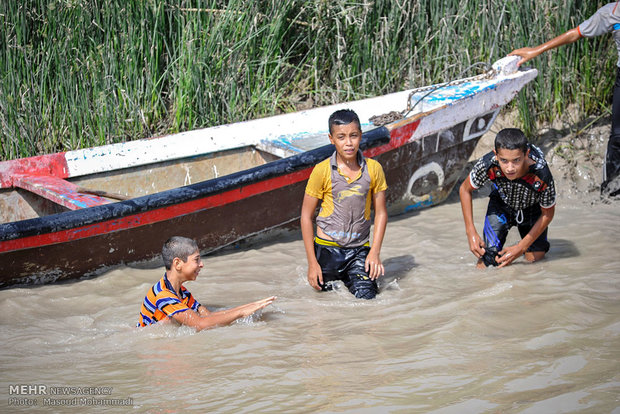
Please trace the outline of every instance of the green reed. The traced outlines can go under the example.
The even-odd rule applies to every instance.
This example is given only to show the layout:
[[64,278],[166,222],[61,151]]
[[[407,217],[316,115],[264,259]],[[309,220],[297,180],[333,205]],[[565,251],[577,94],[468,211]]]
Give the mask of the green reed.
[[[475,62],[491,63],[515,48],[538,44],[577,25],[596,10],[594,2],[537,0],[508,1],[504,0],[420,0],[411,2],[400,0],[307,0],[186,0],[129,2],[114,0],[26,0],[0,2],[0,158],[8,159],[117,142],[255,118],[310,107],[363,98],[476,74],[476,70],[463,72]],[[540,76],[513,101],[521,115],[522,127],[532,133],[537,121],[554,118],[574,103],[584,115],[604,112],[609,104],[616,56],[610,36],[584,40],[538,57],[531,65],[539,68]]]

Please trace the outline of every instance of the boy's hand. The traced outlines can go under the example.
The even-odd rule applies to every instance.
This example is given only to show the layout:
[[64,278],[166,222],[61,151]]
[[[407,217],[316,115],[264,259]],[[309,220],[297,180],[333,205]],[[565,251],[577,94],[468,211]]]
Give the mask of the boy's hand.
[[518,244],[512,246],[506,247],[498,253],[499,257],[496,258],[497,263],[499,264],[498,268],[506,266],[513,262],[514,260],[524,254],[525,250],[520,247]]
[[315,289],[320,291],[323,284],[322,271],[320,266],[318,262],[314,261],[315,262],[309,263],[307,276],[309,284]]
[[485,249],[486,245],[477,232],[473,232],[473,234],[468,234],[468,239],[470,250],[476,257],[480,259],[485,253]]
[[248,304],[242,307],[241,314],[245,317],[249,316],[259,310],[264,308],[272,303],[272,302],[278,298],[276,296],[272,296],[267,298],[254,302]]
[[373,252],[371,248],[371,251],[369,252],[365,261],[365,271],[369,273],[370,280],[375,280],[379,277],[384,275],[385,270],[378,253]]

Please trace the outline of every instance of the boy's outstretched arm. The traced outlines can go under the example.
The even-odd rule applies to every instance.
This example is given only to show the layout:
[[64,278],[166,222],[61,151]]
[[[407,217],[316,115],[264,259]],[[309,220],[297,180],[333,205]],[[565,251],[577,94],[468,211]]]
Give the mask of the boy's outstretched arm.
[[214,312],[209,312],[202,305],[199,309],[199,313],[190,309],[175,314],[171,317],[181,324],[189,326],[199,330],[208,329],[227,325],[240,318],[248,316],[272,303],[276,299],[275,295],[267,298],[230,309]]
[[547,228],[554,216],[555,206],[548,208],[541,208],[541,215],[526,236],[524,236],[520,242],[513,246],[505,247],[498,254],[501,256],[495,260],[499,263],[498,268],[504,267],[525,253],[530,246],[543,232]]
[[315,212],[319,202],[319,199],[306,194],[304,194],[300,220],[303,240],[307,258],[308,266],[307,278],[310,285],[317,290],[321,290],[321,286],[323,283],[322,273],[321,268],[316,258],[314,247],[314,226],[313,221]]
[[472,194],[474,189],[468,176],[463,182],[459,190],[459,194],[466,232],[470,250],[479,260],[485,253],[485,244],[479,235],[475,227],[473,217],[473,213]]
[[546,51],[568,44],[572,43],[580,39],[581,36],[579,32],[578,28],[574,28],[544,43],[533,48],[527,47],[517,49],[511,52],[508,56],[519,56],[523,58],[517,63],[520,65],[536,57]]
[[373,195],[373,201],[375,213],[373,237],[372,245],[365,262],[365,270],[369,273],[369,277],[373,280],[377,279],[379,276],[383,276],[385,272],[384,267],[380,259],[380,252],[382,243],[385,233],[388,218],[386,204],[385,191],[381,191]]

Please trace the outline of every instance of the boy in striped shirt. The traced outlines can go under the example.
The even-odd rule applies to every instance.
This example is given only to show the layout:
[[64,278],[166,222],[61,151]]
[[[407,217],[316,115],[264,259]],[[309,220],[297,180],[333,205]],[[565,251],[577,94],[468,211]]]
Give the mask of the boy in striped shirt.
[[211,312],[194,299],[191,293],[183,286],[184,282],[195,280],[203,266],[198,247],[194,240],[183,237],[175,236],[165,242],[162,251],[162,255],[166,271],[163,277],[148,291],[142,304],[138,326],[146,326],[162,321],[174,320],[180,324],[190,326],[198,330],[213,328],[219,326],[227,325],[239,318],[248,316],[272,303],[277,298],[274,296],[230,309],[216,312]]

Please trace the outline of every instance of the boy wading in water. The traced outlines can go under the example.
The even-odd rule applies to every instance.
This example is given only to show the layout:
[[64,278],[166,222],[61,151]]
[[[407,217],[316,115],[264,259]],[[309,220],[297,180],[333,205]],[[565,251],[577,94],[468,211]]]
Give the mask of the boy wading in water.
[[195,241],[188,238],[175,236],[165,242],[162,251],[162,255],[166,271],[163,277],[148,291],[142,304],[138,326],[145,326],[172,319],[181,324],[190,326],[198,330],[207,329],[230,324],[237,319],[248,316],[272,303],[277,298],[274,296],[230,309],[214,312],[208,310],[194,299],[191,293],[182,285],[186,282],[195,280],[203,266],[198,247]]
[[[477,267],[483,268],[490,265],[504,267],[523,254],[529,262],[541,260],[549,249],[547,238],[547,228],[554,215],[556,194],[552,175],[540,149],[528,143],[527,139],[521,130],[510,128],[499,131],[495,139],[495,150],[482,157],[476,164],[460,188],[459,194],[470,250],[478,259]],[[488,182],[492,182],[493,186],[484,223],[484,240],[481,239],[474,225],[472,207],[472,192]],[[512,226],[517,226],[522,240],[514,246],[504,247],[508,232]]]
[[[308,262],[308,283],[317,290],[331,290],[331,281],[342,280],[351,293],[358,298],[371,299],[378,293],[376,279],[384,274],[384,268],[380,259],[380,251],[387,222],[385,191],[387,187],[381,165],[374,160],[365,158],[359,149],[362,133],[358,116],[352,110],[338,110],[329,117],[329,139],[336,149],[332,156],[314,167],[306,187],[301,214],[301,229]],[[372,247],[369,246],[370,231],[371,205],[375,208],[374,230]],[[317,229],[314,237],[313,217],[320,200],[322,206],[316,219]]]

